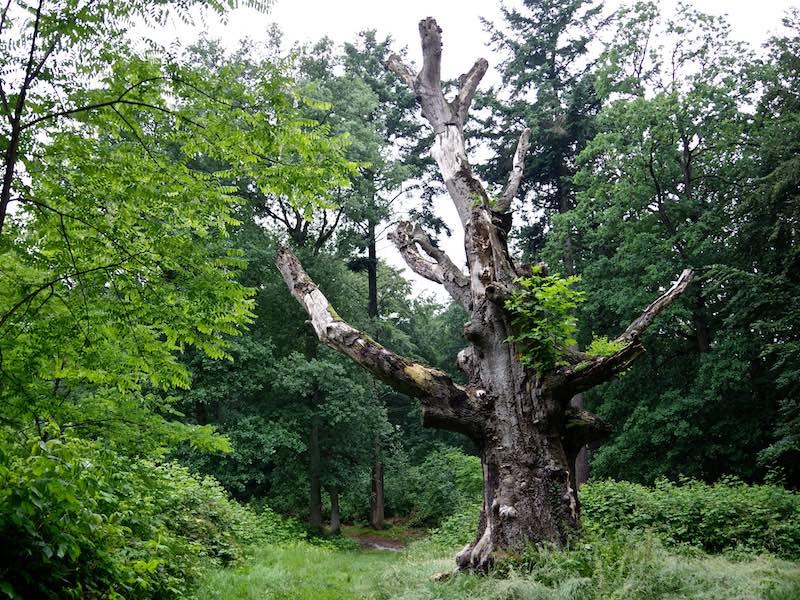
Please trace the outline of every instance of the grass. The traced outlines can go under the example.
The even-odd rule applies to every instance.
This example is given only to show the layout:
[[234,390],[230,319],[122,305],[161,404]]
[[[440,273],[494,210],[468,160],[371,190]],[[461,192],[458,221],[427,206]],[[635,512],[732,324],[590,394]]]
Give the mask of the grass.
[[570,551],[537,550],[520,557],[516,563],[505,567],[502,575],[484,577],[460,574],[443,581],[432,581],[433,573],[453,570],[453,552],[426,542],[415,543],[403,553],[374,551],[343,551],[300,543],[264,548],[238,569],[221,569],[209,573],[196,595],[198,599],[219,600],[277,599],[308,600],[336,600],[521,599],[626,599],[637,600],[691,598],[701,600],[757,599],[772,600],[792,600],[800,598],[800,563],[790,562],[763,555],[709,555],[690,549],[679,551],[665,549],[655,538],[639,534],[621,533],[610,538],[585,540]]
[[195,596],[199,599],[210,600],[254,600],[258,599],[315,600],[333,600],[369,597],[375,575],[384,571],[397,561],[397,553],[378,551],[343,551],[299,542],[293,544],[268,547],[258,552],[244,565],[235,569],[219,569],[210,573]]

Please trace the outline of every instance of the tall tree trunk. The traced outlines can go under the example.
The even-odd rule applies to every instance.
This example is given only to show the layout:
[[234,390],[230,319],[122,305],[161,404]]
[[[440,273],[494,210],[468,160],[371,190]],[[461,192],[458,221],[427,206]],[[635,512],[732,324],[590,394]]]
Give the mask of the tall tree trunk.
[[[382,461],[381,442],[379,436],[376,436],[374,444],[373,461],[371,480],[370,509],[369,525],[375,529],[383,529],[385,525],[384,508],[385,504],[384,493],[384,466]],[[372,320],[378,317],[377,271],[378,267],[375,230],[376,224],[370,216],[368,220],[368,315]]]
[[481,412],[483,426],[479,436],[473,437],[480,450],[483,468],[484,496],[479,530],[474,541],[459,553],[456,560],[460,567],[483,569],[490,565],[496,551],[520,551],[532,543],[549,542],[561,546],[579,526],[576,493],[571,479],[572,463],[563,445],[563,399],[556,396],[555,390],[548,390],[517,361],[508,344],[503,343],[510,333],[502,327],[482,339],[472,352],[481,352],[483,360],[469,369],[471,377],[477,379],[492,397]]
[[463,332],[469,345],[459,353],[458,366],[468,376],[468,385],[457,385],[446,373],[393,353],[341,319],[288,247],[280,248],[275,261],[291,293],[306,310],[319,340],[348,356],[397,391],[421,399],[423,425],[460,432],[470,437],[480,450],[483,465],[484,503],[476,539],[461,551],[456,559],[461,568],[486,570],[497,557],[539,542],[561,546],[579,526],[579,510],[573,474],[576,455],[587,443],[605,438],[611,429],[602,419],[570,405],[571,398],[624,372],[644,351],[639,337],[661,311],[683,293],[693,277],[688,269],[615,340],[620,349],[608,357],[591,357],[576,351],[563,352],[563,364],[539,374],[522,363],[515,347],[507,341],[512,334],[505,300],[517,289],[519,278],[537,275],[514,261],[505,242],[511,225],[510,208],[521,179],[530,131],[522,132],[506,188],[494,202],[473,175],[467,159],[463,134],[463,122],[488,63],[480,59],[460,80],[455,98],[445,100],[441,84],[441,28],[430,18],[420,22],[424,66],[416,77],[398,56],[391,56],[386,65],[412,89],[435,133],[432,151],[464,229],[468,274],[462,272],[419,226],[401,222],[391,237],[409,266],[419,275],[441,284],[470,315]]
[[368,284],[368,316],[372,319],[378,317],[378,301],[377,278],[378,263],[377,256],[375,232],[376,225],[371,217],[368,221],[368,260],[367,264]]
[[384,467],[381,456],[380,440],[376,438],[374,449],[374,458],[371,476],[371,485],[370,508],[369,524],[374,529],[383,529],[385,526],[385,516],[384,512],[385,508],[384,495]]
[[331,508],[330,521],[330,532],[333,534],[339,534],[341,529],[341,524],[339,508],[339,497],[338,490],[334,487],[330,487],[328,491],[330,499]]
[[[321,529],[322,525],[321,471],[320,442],[320,417],[315,413],[312,417],[312,420],[309,443],[309,479],[310,487],[309,510],[309,524],[312,529]],[[318,390],[314,390],[315,397],[319,394]]]

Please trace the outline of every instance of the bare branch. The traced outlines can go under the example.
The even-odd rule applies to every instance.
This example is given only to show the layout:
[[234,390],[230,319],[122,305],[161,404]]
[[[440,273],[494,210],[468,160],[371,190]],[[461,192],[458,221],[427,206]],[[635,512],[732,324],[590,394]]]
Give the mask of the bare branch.
[[8,13],[12,0],[7,0],[5,6],[0,14],[0,33],[1,35],[5,26]]
[[476,88],[488,65],[484,60],[477,61],[471,70],[462,77],[458,97],[450,104],[442,94],[441,73],[442,41],[440,28],[434,19],[428,18],[421,21],[419,25],[423,57],[423,67],[418,77],[412,83],[410,72],[395,56],[388,61],[387,67],[409,83],[419,101],[423,115],[433,129],[434,137],[430,153],[436,162],[465,232],[465,247],[470,270],[472,293],[476,298],[482,295],[485,285],[492,281],[498,281],[514,272],[507,248],[507,230],[497,226],[491,217],[489,197],[482,183],[473,173],[467,158],[463,127],[463,122]]
[[38,37],[40,28],[43,4],[43,0],[39,0],[35,12],[34,25],[32,34],[31,43],[23,84],[23,89],[21,90],[20,97],[24,94],[32,81],[32,72],[34,68],[34,57],[36,50]]
[[632,364],[645,350],[640,341],[640,335],[653,321],[658,314],[685,291],[693,279],[692,269],[686,269],[672,286],[656,300],[647,307],[644,311],[615,341],[626,344],[612,356],[589,359],[561,371],[558,376],[563,378],[566,401],[574,395],[607,381],[628,369]]
[[591,359],[582,362],[568,369],[563,373],[564,377],[565,390],[562,399],[566,404],[575,395],[612,379],[632,366],[633,362],[646,351],[640,342],[637,341],[627,345],[611,356]]
[[459,93],[454,101],[455,109],[460,121],[464,122],[478,86],[488,68],[488,63],[485,58],[478,59],[470,70],[459,78]]
[[409,88],[412,92],[416,94],[415,78],[411,70],[402,60],[397,54],[392,54],[387,60],[385,67],[390,71],[396,74]]
[[[452,261],[443,251],[434,244],[420,226],[406,221],[399,223],[395,231],[388,236],[394,242],[409,267],[417,274],[430,280],[443,285],[450,295],[466,309],[471,301],[469,279]],[[418,247],[434,261],[428,260],[420,254]]]
[[4,89],[2,85],[2,80],[0,80],[0,102],[2,105],[5,116],[9,123],[13,125],[13,117],[9,102],[6,94]]
[[662,310],[668,306],[687,289],[693,278],[693,271],[690,269],[685,269],[675,283],[661,296],[647,307],[640,317],[630,324],[623,334],[617,338],[620,341],[633,341],[637,339],[641,333],[651,324],[653,320]]
[[529,147],[530,134],[531,132],[529,128],[525,128],[520,136],[513,159],[512,168],[507,184],[495,208],[496,212],[503,213],[508,212],[511,208],[513,200],[517,193],[523,175],[524,167],[524,159]]
[[395,390],[421,399],[424,424],[432,426],[441,427],[470,434],[477,432],[481,422],[475,407],[476,397],[467,389],[454,383],[446,373],[393,353],[347,323],[338,316],[324,295],[306,273],[298,259],[289,248],[284,246],[279,249],[276,258],[276,264],[292,294],[308,313],[313,327],[320,341],[346,355]]

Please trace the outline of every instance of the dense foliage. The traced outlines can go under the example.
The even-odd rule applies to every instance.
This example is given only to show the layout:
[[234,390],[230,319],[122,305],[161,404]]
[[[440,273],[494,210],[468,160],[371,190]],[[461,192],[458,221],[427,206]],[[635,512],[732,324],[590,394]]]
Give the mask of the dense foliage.
[[[620,379],[584,396],[583,403],[615,425],[613,439],[591,455],[593,474],[650,483],[660,476],[693,476],[712,481],[727,473],[758,481],[772,467],[782,468],[788,484],[797,486],[796,272],[797,173],[797,11],[788,11],[782,31],[768,42],[761,55],[733,39],[725,19],[702,14],[685,2],[670,16],[654,3],[632,3],[613,14],[597,3],[562,0],[542,3],[523,2],[505,10],[503,23],[492,26],[493,39],[506,58],[501,68],[506,86],[490,104],[493,117],[475,134],[489,140],[496,152],[484,171],[488,178],[505,171],[515,144],[508,133],[524,124],[533,130],[525,194],[516,213],[522,217],[514,237],[532,262],[544,259],[552,270],[581,277],[580,289],[588,300],[577,309],[577,349],[589,350],[594,339],[612,338],[687,266],[700,275],[686,296],[644,340],[649,354]],[[607,45],[589,43],[593,31],[610,31]]]
[[[772,511],[781,512],[790,521],[798,521],[798,495],[775,486],[750,486],[731,481],[712,487],[696,481],[648,488],[623,482],[603,481],[584,486],[581,497],[589,518],[583,536],[563,551],[541,546],[507,558],[490,575],[452,574],[451,554],[473,535],[479,504],[453,514],[428,538],[412,543],[405,552],[343,552],[296,542],[274,546],[260,554],[242,570],[215,570],[204,581],[197,597],[234,600],[273,597],[350,599],[363,598],[491,598],[584,599],[635,598],[644,600],[686,598],[725,600],[732,597],[790,600],[800,592],[800,571],[796,565],[763,553],[776,538],[756,531]],[[708,555],[702,548],[712,549],[714,527],[725,517],[729,528],[739,526],[734,515],[755,530],[739,536],[740,546],[718,546]],[[796,537],[792,544],[779,551],[792,556],[798,549]],[[670,520],[649,519],[649,509]],[[712,499],[707,508],[701,503],[708,493]],[[627,518],[634,513],[638,524]]]
[[[695,480],[686,480],[676,483],[661,479],[654,487],[646,487],[638,484],[608,480],[595,481],[581,486],[580,495],[585,530],[593,539],[612,538],[620,529],[652,534],[666,545],[678,548],[697,548],[709,553],[732,551],[773,554],[788,559],[797,560],[800,552],[800,494],[787,490],[779,485],[752,485],[730,478],[711,485]],[[472,537],[480,506],[477,495],[472,500],[446,518],[427,542],[443,548],[462,545]]]
[[626,482],[601,481],[588,484],[581,490],[581,500],[587,528],[594,529],[604,535],[620,529],[648,530],[653,532],[666,544],[695,546],[711,553],[734,549],[759,552],[767,552],[796,561],[800,555],[800,495],[777,485],[748,485],[736,479],[725,479],[712,485],[690,480],[674,483],[660,479],[653,488]]
[[0,548],[0,578],[3,592],[11,598],[124,598],[181,597],[203,568],[232,563],[253,543],[280,542],[283,528],[278,517],[268,511],[259,515],[230,500],[216,480],[195,476],[180,465],[144,459],[133,460],[98,443],[63,436],[34,444],[32,448],[4,448],[0,470],[0,534],[4,540],[15,540]]
[[0,571],[3,593],[11,597],[168,597],[183,595],[205,563],[228,563],[260,535],[259,518],[229,500],[218,483],[163,460],[164,453],[182,442],[198,453],[231,450],[230,440],[215,434],[214,423],[189,423],[177,409],[175,390],[189,388],[191,374],[180,354],[190,352],[213,359],[230,359],[231,341],[254,316],[253,292],[241,279],[244,253],[231,237],[243,214],[235,182],[245,178],[265,193],[290,195],[294,209],[307,212],[323,192],[345,183],[352,164],[342,155],[342,140],[307,115],[308,106],[321,104],[305,97],[277,63],[259,74],[257,81],[240,78],[241,71],[217,64],[178,58],[153,44],[135,45],[125,33],[135,19],[188,18],[196,4],[222,10],[221,3],[33,3],[5,2],[0,18],[4,57],[0,95],[2,178],[0,193],[0,448],[2,471],[0,518],[3,539],[17,540],[3,549]]
[[577,328],[573,311],[584,299],[583,294],[573,288],[580,278],[544,274],[540,266],[535,266],[531,277],[517,279],[519,287],[505,303],[505,308],[512,316],[512,327],[514,332],[509,341],[513,342],[524,364],[532,368],[538,373],[543,373],[565,363],[562,358],[568,349],[578,343],[574,338]]

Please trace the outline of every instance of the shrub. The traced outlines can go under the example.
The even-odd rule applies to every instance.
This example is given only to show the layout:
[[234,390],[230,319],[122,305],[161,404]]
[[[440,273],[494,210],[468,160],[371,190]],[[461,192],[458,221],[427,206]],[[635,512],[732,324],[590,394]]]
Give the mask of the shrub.
[[608,533],[624,528],[636,530],[651,530],[666,544],[696,546],[712,553],[735,549],[761,552],[765,551],[790,559],[800,559],[800,495],[776,485],[749,485],[731,477],[711,485],[687,479],[676,484],[662,479],[652,488],[626,482],[602,481],[584,485],[580,491],[585,528]]
[[434,529],[429,537],[425,542],[436,549],[450,549],[462,546],[472,541],[476,534],[481,506],[481,501],[476,501],[465,505],[457,512],[444,519],[438,528]]
[[479,457],[467,455],[457,449],[442,447],[429,453],[422,464],[408,467],[402,481],[392,486],[392,491],[398,490],[402,492],[402,498],[393,498],[393,508],[408,515],[409,524],[416,525],[436,526],[449,516],[460,512],[464,506],[471,503],[482,495],[482,479],[480,461]]
[[583,293],[574,289],[580,278],[574,276],[563,278],[558,275],[547,275],[540,266],[535,266],[531,277],[516,279],[518,287],[505,303],[505,307],[512,317],[511,323],[513,334],[508,340],[515,343],[521,362],[540,374],[553,369],[563,363],[563,354],[566,349],[578,343],[574,338],[577,327],[573,311],[584,299]]
[[79,598],[180,598],[206,565],[225,565],[239,557],[245,545],[283,536],[278,517],[268,511],[258,514],[230,500],[220,485],[210,477],[199,478],[177,464],[126,458],[94,442],[62,438],[39,442],[27,450],[5,443],[0,453],[0,538],[15,542],[0,546],[0,590],[10,597]]
[[[584,532],[580,540],[614,537],[620,530],[650,532],[666,545],[695,547],[711,554],[725,551],[768,552],[784,558],[796,560],[800,557],[800,494],[776,485],[749,485],[731,477],[712,485],[687,479],[676,484],[662,479],[652,488],[628,482],[602,481],[585,484],[580,491]],[[479,494],[471,503],[467,502],[454,514],[446,518],[424,543],[438,549],[452,549],[467,543],[475,536],[480,508]]]

